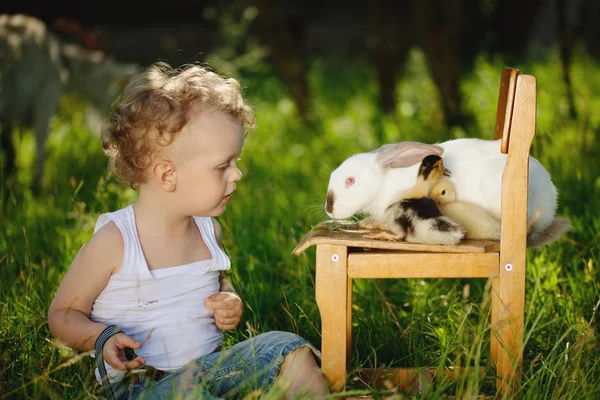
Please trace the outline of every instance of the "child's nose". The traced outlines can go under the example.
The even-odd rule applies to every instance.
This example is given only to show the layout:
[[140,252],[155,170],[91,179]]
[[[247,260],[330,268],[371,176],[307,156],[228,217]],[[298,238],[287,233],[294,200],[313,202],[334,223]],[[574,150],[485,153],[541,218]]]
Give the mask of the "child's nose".
[[242,174],[239,168],[235,168],[235,171],[233,175],[232,181],[234,182],[238,181],[242,178]]

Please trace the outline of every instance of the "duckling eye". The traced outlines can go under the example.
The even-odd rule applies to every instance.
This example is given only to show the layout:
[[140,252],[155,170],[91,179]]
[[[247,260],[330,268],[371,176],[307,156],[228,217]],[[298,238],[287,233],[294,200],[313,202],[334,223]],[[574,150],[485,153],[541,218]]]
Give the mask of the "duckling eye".
[[348,177],[345,182],[345,188],[347,188],[351,186],[355,183],[355,178],[353,177]]
[[446,193],[445,189],[444,191],[443,189],[441,192],[442,195],[445,195]]

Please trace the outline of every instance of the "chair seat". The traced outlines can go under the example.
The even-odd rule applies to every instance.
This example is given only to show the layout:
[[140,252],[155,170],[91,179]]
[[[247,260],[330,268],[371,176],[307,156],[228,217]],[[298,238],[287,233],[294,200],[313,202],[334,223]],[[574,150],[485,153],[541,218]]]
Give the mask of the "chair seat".
[[392,241],[364,238],[364,231],[340,230],[334,230],[321,229],[310,231],[305,234],[293,251],[293,255],[300,255],[308,248],[313,245],[320,245],[325,244],[345,246],[349,248],[377,249],[384,250],[397,250],[405,252],[434,253],[490,253],[499,252],[500,244],[498,241],[485,240],[462,240],[456,245],[451,246],[447,245],[432,245],[428,244],[412,243],[404,241]]

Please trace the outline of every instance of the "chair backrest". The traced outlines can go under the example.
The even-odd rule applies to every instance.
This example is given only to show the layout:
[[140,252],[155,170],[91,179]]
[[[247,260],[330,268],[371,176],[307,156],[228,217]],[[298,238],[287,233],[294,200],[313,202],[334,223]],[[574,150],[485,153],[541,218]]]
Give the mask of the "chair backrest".
[[502,186],[501,249],[506,250],[512,249],[518,253],[517,259],[523,258],[526,248],[529,154],[533,138],[535,134],[536,114],[536,80],[534,76],[522,74],[518,70],[510,68],[504,68],[502,72],[496,121],[495,138],[502,138],[500,152],[507,154],[507,160],[503,175]]
[[517,77],[519,73],[518,69],[504,68],[501,74],[501,79],[497,109],[496,122],[494,135],[494,139],[503,139],[501,143],[501,152],[506,154],[508,150],[508,144],[510,133],[510,125],[512,114]]
[[[524,118],[529,118],[534,124],[533,129],[527,129],[521,132],[522,126],[518,126],[519,147],[522,145],[526,146],[528,153],[535,133],[535,120],[536,82],[533,76],[521,74],[517,69],[509,68],[503,68],[501,78],[497,109],[494,139],[502,139],[501,146],[501,152],[505,154],[508,153],[509,144],[512,132],[513,115],[516,104],[519,103],[520,112],[522,107],[527,108],[527,115],[518,115],[519,123]],[[519,90],[519,98],[517,98],[517,82],[520,81]],[[526,107],[526,103],[530,105],[533,100],[533,107]]]

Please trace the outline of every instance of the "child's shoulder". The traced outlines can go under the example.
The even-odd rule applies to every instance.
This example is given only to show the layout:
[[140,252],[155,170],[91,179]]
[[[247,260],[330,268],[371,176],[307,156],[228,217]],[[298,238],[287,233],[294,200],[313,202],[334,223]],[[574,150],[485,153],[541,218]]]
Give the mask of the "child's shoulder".
[[115,221],[109,221],[102,226],[98,228],[94,233],[87,245],[92,244],[92,243],[97,246],[113,246],[122,247],[124,246],[124,242],[122,234]]
[[121,232],[114,221],[110,221],[97,230],[86,244],[82,248],[80,252],[82,257],[91,264],[110,268],[113,272],[121,265],[124,254],[124,240]]
[[135,216],[133,210],[133,204],[115,211],[110,212],[106,212],[99,215],[95,226],[94,233],[98,232],[101,228],[108,224],[108,223],[113,222],[111,225],[115,225],[119,228],[125,224],[126,226],[128,221],[135,221]]
[[101,227],[97,229],[88,242],[87,245],[92,245],[104,249],[111,249],[111,251],[119,250],[124,248],[124,241],[123,236],[120,230],[117,225],[114,221],[109,221]]
[[124,235],[128,235],[127,231],[131,229],[131,222],[135,223],[132,204],[116,211],[103,213],[98,216],[93,236],[88,243],[88,245],[92,244],[97,247],[115,252],[122,258],[124,252],[125,242]]

